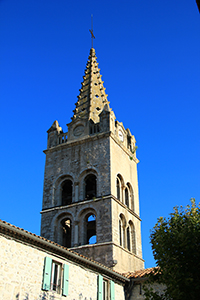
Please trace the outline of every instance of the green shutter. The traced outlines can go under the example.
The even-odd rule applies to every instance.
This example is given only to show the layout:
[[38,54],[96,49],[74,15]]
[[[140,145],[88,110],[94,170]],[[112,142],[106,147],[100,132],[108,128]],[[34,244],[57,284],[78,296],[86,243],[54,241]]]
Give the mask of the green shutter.
[[69,278],[69,266],[65,264],[64,263],[63,276],[63,282],[62,295],[64,296],[68,296],[68,292]]
[[103,300],[103,277],[100,275],[98,275],[98,300]]
[[110,296],[111,300],[115,300],[115,285],[113,281],[110,281]]
[[47,291],[50,290],[51,273],[52,261],[52,259],[48,257],[45,257],[44,266],[43,281],[42,289]]

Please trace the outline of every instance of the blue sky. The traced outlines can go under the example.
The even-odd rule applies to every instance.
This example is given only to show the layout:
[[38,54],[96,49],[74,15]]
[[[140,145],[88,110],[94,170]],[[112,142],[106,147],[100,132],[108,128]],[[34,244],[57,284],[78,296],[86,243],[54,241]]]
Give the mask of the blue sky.
[[0,0],[0,95],[1,133],[0,143],[1,163],[0,173],[1,191],[1,201],[0,218],[34,233],[40,234],[40,212],[42,205],[43,179],[45,159],[44,149],[46,149],[47,136],[46,132],[56,118],[65,132],[67,129],[66,124],[70,122],[75,106],[91,45],[89,30],[91,26],[91,14],[93,14],[93,27],[95,36],[94,45],[109,101],[118,121],[123,122],[125,128],[129,128],[136,138],[138,147],[137,156],[140,161],[138,168],[143,247],[143,255],[146,262],[145,267],[155,266],[149,240],[149,233],[159,216],[167,216],[175,205],[187,205],[192,196],[200,203],[200,144],[199,140],[200,128],[199,118],[200,104],[200,17],[195,1],[178,0],[174,1],[111,1],[21,0]]

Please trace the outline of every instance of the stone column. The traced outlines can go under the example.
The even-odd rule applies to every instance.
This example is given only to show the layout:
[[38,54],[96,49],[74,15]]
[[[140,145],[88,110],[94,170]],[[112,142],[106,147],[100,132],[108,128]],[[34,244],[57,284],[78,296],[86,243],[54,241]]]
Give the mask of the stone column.
[[79,194],[79,183],[75,183],[75,202],[78,202],[79,196],[78,198]]

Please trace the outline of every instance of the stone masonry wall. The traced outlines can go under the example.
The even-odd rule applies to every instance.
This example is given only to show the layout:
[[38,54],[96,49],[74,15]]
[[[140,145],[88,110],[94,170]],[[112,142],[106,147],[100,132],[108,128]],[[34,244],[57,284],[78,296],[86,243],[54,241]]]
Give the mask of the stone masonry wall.
[[[58,183],[61,176],[69,176],[73,183],[73,195],[72,202],[83,200],[85,199],[84,190],[84,177],[88,171],[92,170],[96,173],[97,179],[97,196],[107,195],[110,194],[110,163],[109,138],[102,138],[96,137],[90,138],[79,141],[64,144],[51,149],[46,152],[46,160],[44,181],[43,200],[43,209],[60,205],[59,198],[60,197],[58,189],[59,187]],[[78,187],[77,195],[75,195],[75,188],[76,184]]]
[[[119,262],[115,269],[120,272],[126,272],[128,267],[128,271],[135,271],[144,268],[144,262],[142,258],[141,237],[141,229],[140,225],[141,221],[131,211],[127,209],[124,204],[112,199],[112,222],[113,242],[120,247],[115,248],[114,259],[118,260]],[[129,221],[133,221],[135,231],[134,238],[131,232],[131,245],[132,250],[128,252],[127,245],[125,247],[124,254],[122,250],[124,248],[119,246],[119,241],[119,217],[122,213],[125,218],[126,223],[124,233],[125,231],[125,240],[126,238],[126,229],[128,225]],[[126,240],[125,243],[126,245]]]
[[[76,299],[85,300],[93,300],[97,299],[97,273],[63,258],[44,251],[30,245],[28,245],[5,236],[0,235],[0,270],[1,268],[0,277],[0,299],[7,300],[44,300],[60,299],[78,300]],[[55,292],[46,292],[41,290],[43,277],[44,258],[48,256],[57,262],[64,263],[69,265],[69,293],[67,297],[63,297]],[[115,282],[115,300],[124,300],[124,292],[123,287]]]
[[96,225],[97,243],[101,243],[108,242],[112,240],[112,229],[110,220],[111,218],[111,201],[109,197],[102,199],[101,198],[92,200],[82,201],[78,203],[74,203],[65,207],[57,207],[56,210],[54,209],[42,213],[41,231],[41,235],[48,239],[52,240],[62,245],[62,241],[59,235],[62,230],[59,226],[60,221],[65,217],[69,216],[72,222],[72,247],[74,247],[75,236],[75,224],[78,225],[78,245],[84,245],[84,236],[86,232],[86,228],[84,226],[85,215],[89,212],[95,213],[96,217]]
[[[122,176],[124,185],[125,185],[129,182],[131,185],[133,189],[134,201],[134,207],[133,209],[135,213],[139,216],[140,215],[139,210],[139,204],[138,187],[137,166],[137,160],[134,155],[128,150],[126,148],[122,142],[118,141],[116,137],[111,139],[110,147],[111,155],[110,153],[111,161],[111,194],[117,197],[116,184],[116,178],[119,173]],[[123,197],[122,201],[125,202]]]

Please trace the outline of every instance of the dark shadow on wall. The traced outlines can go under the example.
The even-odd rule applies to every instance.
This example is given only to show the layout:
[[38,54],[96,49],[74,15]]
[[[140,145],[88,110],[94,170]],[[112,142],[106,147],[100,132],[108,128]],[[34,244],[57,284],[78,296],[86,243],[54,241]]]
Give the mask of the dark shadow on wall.
[[[54,300],[55,298],[55,296],[54,295],[50,295],[45,292],[41,292],[43,293],[38,296],[40,297],[36,299],[41,300]],[[27,292],[26,295],[24,299],[22,300],[29,300],[29,295]],[[19,292],[16,296],[16,300],[19,300],[20,294]]]

